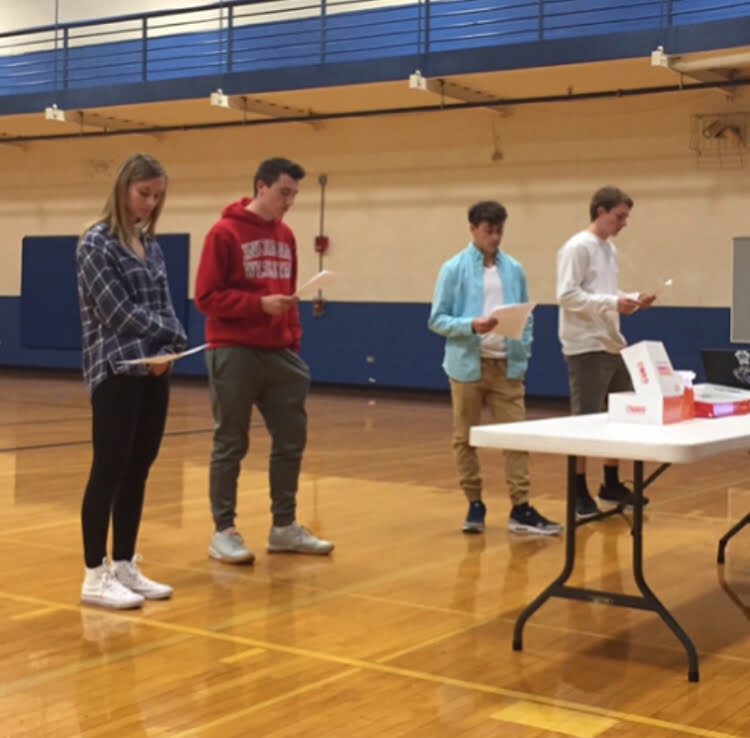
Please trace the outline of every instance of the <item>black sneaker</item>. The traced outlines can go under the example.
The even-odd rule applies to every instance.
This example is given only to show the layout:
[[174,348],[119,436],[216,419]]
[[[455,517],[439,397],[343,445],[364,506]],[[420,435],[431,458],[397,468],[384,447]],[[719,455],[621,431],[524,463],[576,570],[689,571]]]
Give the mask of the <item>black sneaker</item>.
[[561,533],[563,529],[562,525],[544,518],[536,509],[527,503],[513,506],[510,515],[508,527],[511,532],[520,533],[528,533],[540,535],[557,535]]
[[579,490],[576,494],[576,505],[575,510],[576,518],[581,519],[586,519],[591,518],[601,513],[596,503],[587,490],[581,491]]
[[484,532],[485,526],[486,507],[482,501],[472,501],[469,505],[467,516],[462,527],[462,531],[466,533],[479,533]]
[[[599,491],[598,496],[599,501],[610,507],[632,508],[634,503],[634,494],[629,488],[620,482],[617,486],[612,487],[608,487],[602,484]],[[644,507],[649,504],[650,500],[644,496],[643,503]]]

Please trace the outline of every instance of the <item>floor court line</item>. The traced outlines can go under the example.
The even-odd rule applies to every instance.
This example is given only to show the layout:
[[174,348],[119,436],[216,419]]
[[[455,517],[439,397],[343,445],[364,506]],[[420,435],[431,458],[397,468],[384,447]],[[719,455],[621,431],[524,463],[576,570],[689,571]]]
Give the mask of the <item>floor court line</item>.
[[[655,727],[700,738],[738,738],[732,734],[680,724],[639,715],[562,700],[467,680],[449,677],[357,658],[352,658],[291,646],[213,631],[195,627],[164,622],[146,617],[117,615],[121,618],[173,633],[177,642],[182,642],[180,636],[192,636],[227,642],[246,646],[250,649],[260,649],[349,667],[349,671],[356,670],[378,672],[461,689],[570,710],[577,712],[650,727]],[[0,598],[48,607],[54,609],[80,612],[80,605],[50,602],[37,598],[0,593]],[[215,721],[196,729],[178,735],[187,737],[207,728],[247,714],[250,709],[222,717],[219,723]],[[117,660],[130,657],[133,653],[153,651],[164,646],[162,641],[144,646],[136,647],[118,655]],[[21,688],[27,688],[46,681],[45,674],[37,677],[24,679]],[[3,685],[0,694],[17,687],[18,681]],[[69,673],[77,673],[81,664],[69,668]],[[330,681],[341,679],[341,674],[330,676]],[[279,695],[272,703],[282,701],[286,695]],[[294,696],[301,692],[287,693],[286,698]],[[61,674],[55,674],[53,678],[58,679]],[[303,690],[308,691],[311,686],[307,685]]]
[[[12,446],[0,448],[0,453],[14,453],[28,451],[47,450],[70,447],[91,445],[91,438],[86,439],[70,441],[40,444]],[[193,435],[209,434],[213,432],[213,429],[209,428],[205,429],[186,430],[165,432],[163,437],[166,438]]]
[[226,657],[218,660],[220,663],[229,665],[235,663],[266,653],[266,649],[258,648],[251,648],[243,651],[232,656]]
[[188,738],[192,736],[201,735],[207,730],[233,722],[251,714],[320,688],[347,678],[357,673],[358,669],[353,668],[284,693],[276,697],[253,705],[247,708],[226,714],[220,718],[202,724],[198,727],[174,734],[174,738]]
[[10,616],[8,620],[16,621],[29,620],[44,616],[51,613],[60,611],[58,607],[43,607]]

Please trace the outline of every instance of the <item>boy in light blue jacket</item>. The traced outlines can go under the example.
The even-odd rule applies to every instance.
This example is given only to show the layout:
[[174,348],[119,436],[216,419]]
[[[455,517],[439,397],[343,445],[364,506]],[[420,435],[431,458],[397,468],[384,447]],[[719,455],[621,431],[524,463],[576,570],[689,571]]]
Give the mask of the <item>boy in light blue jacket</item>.
[[[483,405],[488,406],[495,423],[525,420],[525,390],[524,379],[530,353],[533,333],[533,318],[529,317],[520,341],[492,332],[498,321],[490,315],[493,310],[503,305],[528,302],[526,276],[521,264],[499,248],[507,216],[507,210],[498,202],[484,201],[472,206],[467,213],[472,240],[467,247],[443,264],[437,279],[428,326],[431,330],[446,338],[443,367],[449,378],[453,411],[453,447],[456,457],[460,484],[469,503],[468,513],[461,529],[467,533],[482,533],[485,527],[486,508],[482,498],[482,481],[477,451],[469,443],[470,426],[480,424]],[[527,452],[505,450],[506,478],[512,505],[508,527],[512,532],[545,535],[560,534],[562,526],[543,517],[528,501],[530,482]]]

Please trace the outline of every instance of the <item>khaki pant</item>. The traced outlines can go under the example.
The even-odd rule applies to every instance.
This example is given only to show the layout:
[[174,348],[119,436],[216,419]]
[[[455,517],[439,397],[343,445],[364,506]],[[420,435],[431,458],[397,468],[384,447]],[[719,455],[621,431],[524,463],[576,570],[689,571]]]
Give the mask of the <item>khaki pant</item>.
[[[453,447],[456,457],[460,485],[469,501],[481,500],[482,494],[482,481],[477,451],[469,443],[470,426],[481,424],[482,409],[486,403],[494,423],[512,422],[525,419],[525,388],[523,380],[516,380],[507,378],[507,362],[503,359],[482,359],[481,361],[481,379],[474,382],[461,382],[450,379],[451,395],[453,411]],[[514,505],[527,502],[530,483],[528,453],[519,451],[504,451],[506,470],[506,480],[511,500]]]

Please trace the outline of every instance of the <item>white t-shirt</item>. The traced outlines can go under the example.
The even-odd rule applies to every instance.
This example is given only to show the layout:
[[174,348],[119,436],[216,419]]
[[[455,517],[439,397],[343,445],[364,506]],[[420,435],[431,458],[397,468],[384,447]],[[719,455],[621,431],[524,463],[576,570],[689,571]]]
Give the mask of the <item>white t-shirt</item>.
[[559,304],[559,335],[564,355],[573,355],[596,351],[617,353],[626,346],[626,341],[620,330],[620,319],[617,307],[619,297],[617,251],[612,241],[600,239],[588,229],[573,235],[562,247],[557,254],[557,297]]
[[[502,281],[497,267],[493,264],[489,267],[484,267],[484,293],[483,316],[489,316],[494,309],[502,306],[504,297]],[[480,335],[480,356],[486,358],[506,358],[506,348],[504,336],[491,332]]]

